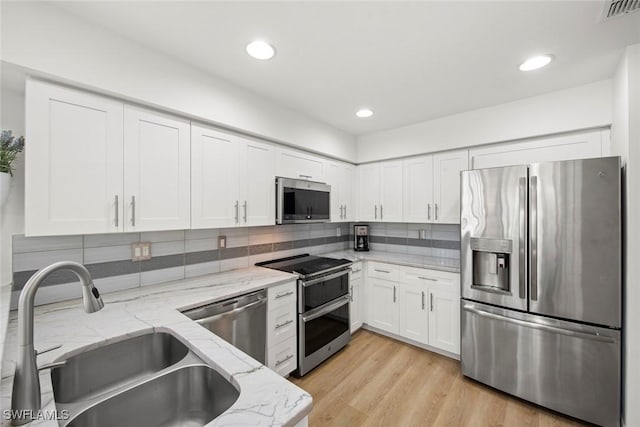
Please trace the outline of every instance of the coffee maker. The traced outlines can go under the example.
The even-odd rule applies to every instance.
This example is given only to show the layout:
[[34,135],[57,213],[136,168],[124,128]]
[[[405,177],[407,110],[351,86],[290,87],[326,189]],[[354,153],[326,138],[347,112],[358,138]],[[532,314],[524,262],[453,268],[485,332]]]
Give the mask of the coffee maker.
[[369,242],[368,225],[354,225],[354,251],[369,251]]

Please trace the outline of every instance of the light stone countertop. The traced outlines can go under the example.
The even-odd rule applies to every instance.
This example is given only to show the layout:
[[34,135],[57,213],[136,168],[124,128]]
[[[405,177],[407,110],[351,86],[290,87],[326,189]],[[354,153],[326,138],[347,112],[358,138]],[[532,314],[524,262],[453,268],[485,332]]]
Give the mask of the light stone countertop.
[[[39,365],[63,359],[83,348],[91,348],[153,331],[169,332],[187,342],[192,351],[240,389],[239,398],[232,407],[211,422],[207,426],[293,426],[309,414],[312,406],[312,397],[307,393],[182,314],[178,310],[190,308],[294,280],[297,276],[282,272],[256,267],[252,267],[158,285],[132,289],[103,295],[104,309],[91,315],[83,312],[81,300],[73,300],[36,307],[34,334],[36,350],[63,344],[61,348],[38,356]],[[2,378],[0,394],[2,410],[9,409],[17,348],[17,322],[15,311],[10,313],[4,356],[2,362]],[[43,409],[48,412],[55,409],[49,370],[43,370],[40,375]],[[50,426],[58,425],[55,421],[37,421],[29,425]],[[2,425],[9,425],[3,416]]]
[[422,268],[456,273],[460,273],[460,262],[458,258],[447,258],[428,256],[413,255],[380,251],[357,252],[352,249],[321,254],[322,256],[347,259],[354,262],[362,260],[382,262],[412,267]]

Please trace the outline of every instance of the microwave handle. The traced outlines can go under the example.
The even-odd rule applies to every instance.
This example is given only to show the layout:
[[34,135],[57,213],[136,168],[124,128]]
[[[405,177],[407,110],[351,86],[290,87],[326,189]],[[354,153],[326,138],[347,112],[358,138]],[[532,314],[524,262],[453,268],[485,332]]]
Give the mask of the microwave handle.
[[283,185],[279,183],[277,177],[276,180],[276,224],[281,224],[283,223],[282,212],[284,193]]

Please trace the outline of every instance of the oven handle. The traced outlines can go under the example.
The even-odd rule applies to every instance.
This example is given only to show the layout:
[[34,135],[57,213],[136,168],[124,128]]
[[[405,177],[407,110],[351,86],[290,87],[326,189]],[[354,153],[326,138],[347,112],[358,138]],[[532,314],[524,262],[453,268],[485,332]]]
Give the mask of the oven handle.
[[349,303],[350,296],[347,294],[337,300],[328,303],[320,307],[314,309],[307,312],[308,314],[301,316],[303,322],[307,322],[313,320],[326,314]]
[[327,275],[314,279],[306,281],[301,281],[303,287],[307,287],[318,283],[336,278],[344,275],[348,275],[350,270],[351,269],[340,270],[339,272]]

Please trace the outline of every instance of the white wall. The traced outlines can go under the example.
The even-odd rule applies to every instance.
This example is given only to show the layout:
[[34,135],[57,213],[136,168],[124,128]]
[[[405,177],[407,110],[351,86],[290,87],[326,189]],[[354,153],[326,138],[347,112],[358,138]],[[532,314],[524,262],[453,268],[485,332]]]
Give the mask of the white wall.
[[[255,94],[123,38],[112,32],[84,21],[65,11],[45,2],[3,2],[1,43],[4,61],[33,70],[34,74],[46,76],[127,99],[153,105],[194,118],[219,124],[278,142],[292,145],[348,161],[356,161],[355,139],[352,135],[274,103]],[[168,31],[178,31],[180,26]]]
[[408,126],[357,137],[357,162],[365,162],[446,150],[533,137],[589,128],[608,126],[611,122],[612,83],[610,79],[599,82],[489,107],[453,115]]
[[625,159],[625,206],[623,215],[625,219],[624,275],[625,289],[625,309],[624,329],[625,336],[624,363],[624,405],[623,416],[626,427],[636,427],[640,425],[640,366],[637,362],[640,358],[640,302],[640,240],[640,192],[638,187],[640,183],[640,102],[640,43],[627,48],[614,77],[613,100],[612,153],[621,156]]

